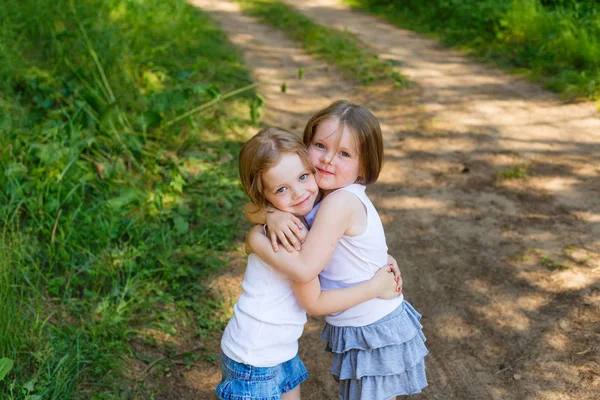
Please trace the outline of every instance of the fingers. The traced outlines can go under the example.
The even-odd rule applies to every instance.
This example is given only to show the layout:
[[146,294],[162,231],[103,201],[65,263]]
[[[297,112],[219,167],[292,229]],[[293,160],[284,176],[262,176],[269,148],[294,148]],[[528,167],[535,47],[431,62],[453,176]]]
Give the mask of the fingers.
[[396,283],[396,288],[397,296],[399,296],[402,294],[403,284],[399,269],[393,264],[389,264],[387,267],[389,273],[393,273],[394,275],[394,280]]
[[304,226],[299,218],[295,217],[297,216],[292,216],[292,220],[296,226],[299,230],[304,230]]
[[288,240],[297,251],[301,251],[301,245],[296,232],[298,227],[292,226],[292,228],[288,229],[283,232],[286,237]]
[[283,247],[290,253],[291,253],[294,251],[294,247],[290,244],[286,236],[283,231],[278,231],[277,234],[277,236]]
[[274,233],[276,232],[270,232],[269,234],[272,247],[274,252],[277,252],[278,250],[277,235]]
[[403,282],[401,278],[396,276],[397,288],[398,296],[402,294],[403,288]]

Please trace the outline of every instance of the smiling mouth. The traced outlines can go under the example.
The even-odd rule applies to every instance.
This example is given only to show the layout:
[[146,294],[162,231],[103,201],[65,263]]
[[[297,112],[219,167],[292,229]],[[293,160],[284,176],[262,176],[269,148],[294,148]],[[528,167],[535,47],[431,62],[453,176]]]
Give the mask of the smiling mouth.
[[321,174],[326,175],[335,175],[331,172],[330,172],[323,170],[319,168],[316,168]]
[[311,197],[309,194],[305,199],[298,203],[293,206],[295,207],[301,207],[307,204]]

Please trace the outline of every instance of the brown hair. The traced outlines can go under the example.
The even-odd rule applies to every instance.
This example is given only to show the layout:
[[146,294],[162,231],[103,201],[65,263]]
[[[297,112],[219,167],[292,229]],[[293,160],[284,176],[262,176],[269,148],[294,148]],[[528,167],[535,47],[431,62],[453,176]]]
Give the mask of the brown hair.
[[323,121],[332,118],[339,119],[340,130],[347,126],[355,136],[358,143],[359,162],[361,173],[358,182],[366,185],[377,181],[379,175],[383,164],[383,142],[381,128],[376,118],[369,110],[362,106],[350,102],[346,100],[339,100],[314,114],[308,122],[305,128],[303,140],[307,148],[312,142],[318,125]]
[[311,163],[309,158],[307,149],[298,135],[279,128],[271,127],[262,130],[250,139],[244,143],[239,155],[239,173],[242,186],[252,203],[262,208],[270,204],[266,199],[263,192],[262,175],[269,169],[278,163],[283,153],[294,153],[298,155],[308,169],[314,173],[314,168]]

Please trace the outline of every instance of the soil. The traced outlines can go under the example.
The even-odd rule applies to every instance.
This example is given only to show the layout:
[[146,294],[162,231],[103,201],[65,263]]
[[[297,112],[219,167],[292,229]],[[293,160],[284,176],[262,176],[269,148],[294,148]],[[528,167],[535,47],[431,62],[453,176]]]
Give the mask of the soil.
[[[383,58],[394,60],[415,85],[408,89],[394,89],[388,83],[364,87],[343,78],[336,69],[308,56],[295,41],[241,13],[238,6],[226,0],[189,0],[221,25],[230,40],[241,49],[265,99],[264,122],[300,133],[311,114],[337,99],[345,98],[369,107],[380,120],[385,138],[386,163],[379,181],[367,189],[384,222],[390,254],[397,258],[403,274],[405,296],[421,314],[430,354],[426,358],[429,386],[414,399],[600,399],[600,118],[595,103],[564,104],[555,96],[530,83],[478,63],[431,40],[363,14],[331,0],[288,1],[318,23],[351,31]],[[188,368],[177,364],[145,373],[141,386],[154,392],[154,399],[215,399],[214,388],[221,377],[218,364],[219,338],[202,343],[203,358]],[[336,385],[329,372],[330,359],[319,336],[325,321],[310,317],[300,342],[300,354],[312,376],[301,386],[303,400],[336,399]],[[239,295],[245,260],[238,252],[211,284],[214,292],[232,304]],[[177,351],[198,348],[199,342],[157,337]],[[139,375],[148,365],[141,362],[133,368]],[[297,80],[299,67],[305,69],[303,80]],[[286,81],[286,94],[280,89]]]

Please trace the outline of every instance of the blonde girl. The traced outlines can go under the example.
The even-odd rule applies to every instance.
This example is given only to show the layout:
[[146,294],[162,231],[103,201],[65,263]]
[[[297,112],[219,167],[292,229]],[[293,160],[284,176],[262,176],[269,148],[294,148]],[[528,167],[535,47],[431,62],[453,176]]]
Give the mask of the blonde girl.
[[[369,281],[355,287],[321,293],[319,286],[293,284],[285,273],[265,262],[255,254],[250,254],[248,259],[240,297],[234,306],[234,313],[225,330],[221,342],[221,356],[222,378],[216,389],[217,394],[221,399],[234,400],[284,400],[300,399],[300,383],[309,376],[298,354],[298,340],[302,333],[306,318],[305,308],[316,314],[326,314],[340,311],[378,296],[385,298],[397,297],[396,282],[388,266],[384,267]],[[260,132],[245,143],[240,152],[239,161],[240,180],[245,191],[252,202],[261,207],[270,206],[301,218],[311,211],[320,194],[306,148],[298,137],[286,131],[275,128],[269,128]],[[296,296],[296,286],[303,286]]]
[[[314,115],[309,121],[304,131],[304,142],[308,149],[309,158],[316,171],[316,180],[325,197],[306,218],[311,228],[300,250],[294,252],[274,251],[269,239],[253,228],[247,242],[262,259],[283,271],[301,271],[294,278],[302,282],[315,282],[318,273],[321,287],[325,291],[352,287],[372,278],[385,259],[387,248],[384,231],[379,215],[365,192],[366,186],[377,181],[383,160],[383,142],[380,126],[371,112],[364,107],[345,101],[337,101]],[[427,385],[424,360],[427,351],[420,321],[421,315],[402,297],[390,299],[372,299],[343,311],[328,314],[322,337],[327,343],[327,349],[333,354],[332,373],[339,382],[339,396],[345,400],[382,400],[419,392]]]

